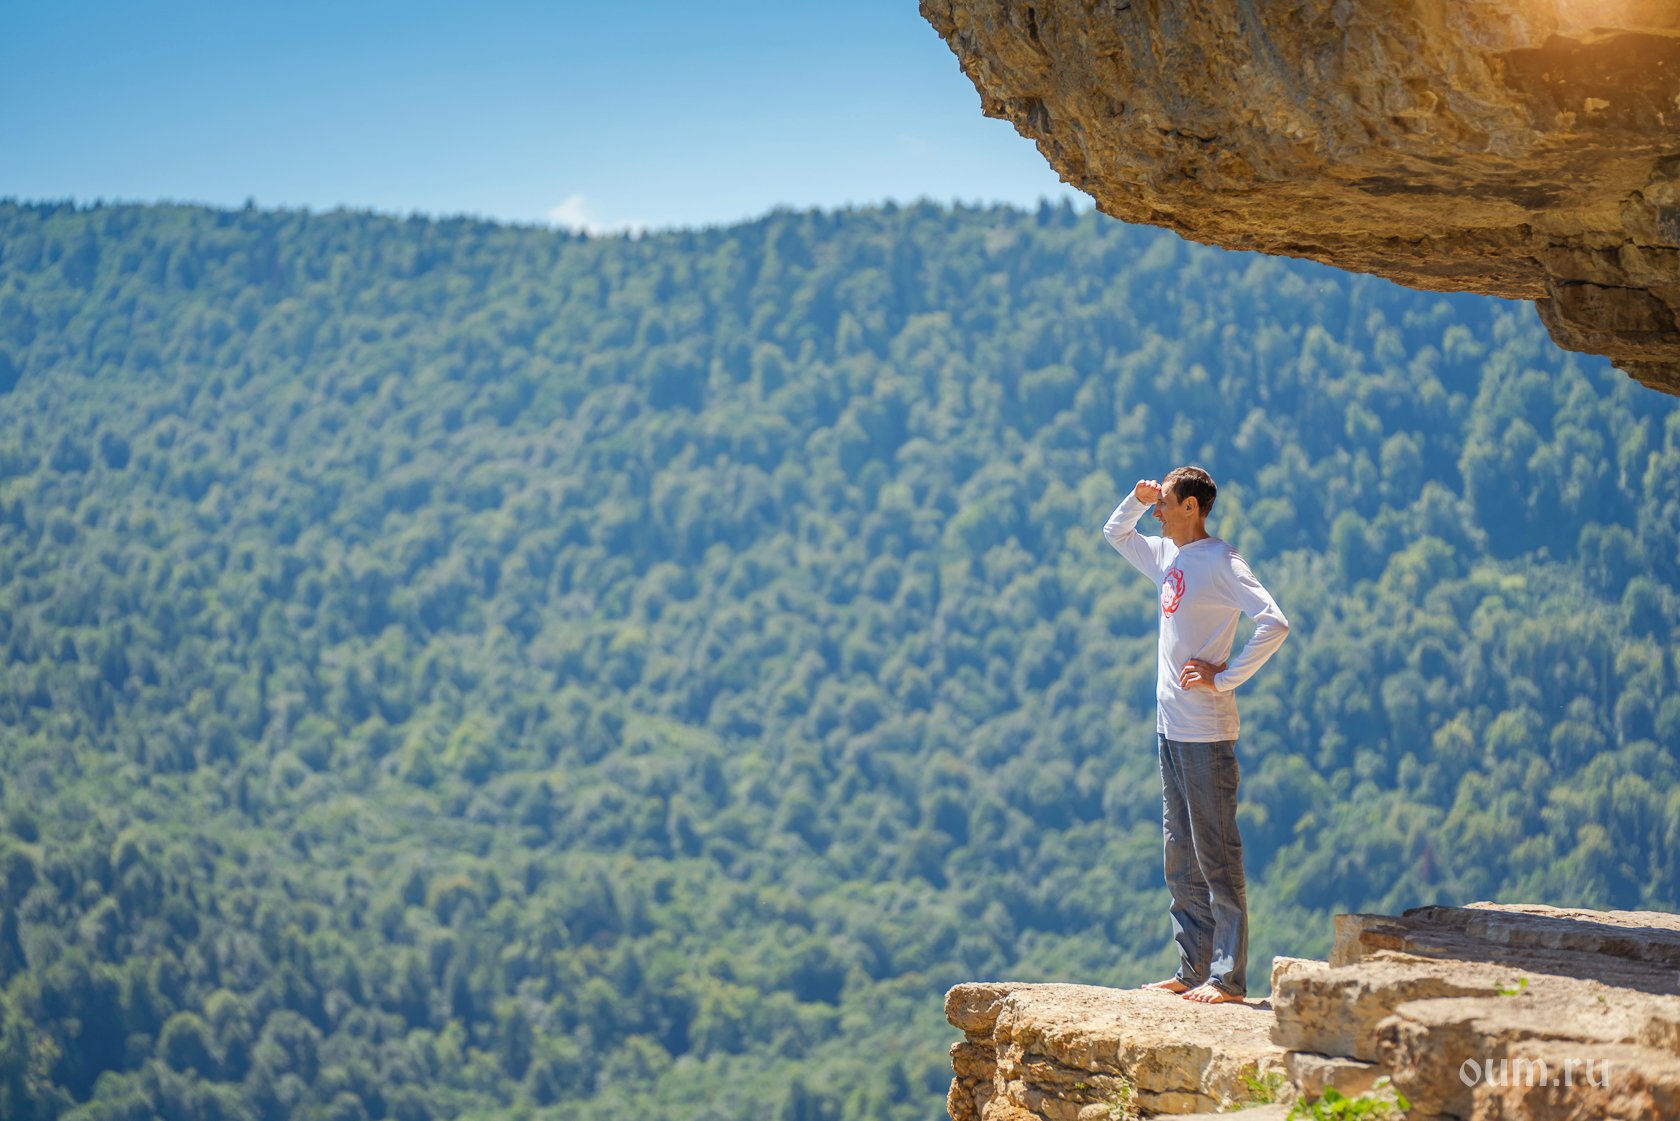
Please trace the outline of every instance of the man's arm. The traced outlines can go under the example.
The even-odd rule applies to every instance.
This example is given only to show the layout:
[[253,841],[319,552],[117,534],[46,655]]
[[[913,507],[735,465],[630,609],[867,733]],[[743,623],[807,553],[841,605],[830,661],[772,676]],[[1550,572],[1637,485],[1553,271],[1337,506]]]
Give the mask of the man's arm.
[[1289,622],[1269,593],[1258,581],[1241,556],[1233,553],[1226,578],[1227,588],[1239,608],[1257,622],[1257,628],[1234,661],[1213,677],[1212,684],[1217,691],[1231,691],[1250,678],[1282,644],[1288,635]]
[[1142,516],[1160,496],[1160,486],[1152,480],[1142,480],[1118,505],[1105,524],[1103,532],[1105,538],[1111,546],[1154,582],[1158,583],[1164,574],[1158,550],[1159,539],[1139,534],[1135,527]]

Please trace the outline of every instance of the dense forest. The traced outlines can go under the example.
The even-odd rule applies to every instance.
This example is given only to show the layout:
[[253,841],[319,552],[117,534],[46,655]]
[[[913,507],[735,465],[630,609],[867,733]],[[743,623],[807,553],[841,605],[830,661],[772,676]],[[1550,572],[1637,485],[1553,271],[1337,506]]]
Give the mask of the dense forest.
[[1003,977],[1133,985],[1171,968],[1153,725],[1155,591],[1102,541],[1101,524],[1134,480],[1196,461],[1222,482],[1211,528],[1240,547],[1291,618],[1292,638],[1239,696],[1254,995],[1263,995],[1272,954],[1324,954],[1334,913],[1482,899],[1673,909],[1680,905],[1680,407],[1604,364],[1554,349],[1529,306],[1416,292],[1312,265],[1216,251],[1070,209],[906,207],[776,214],[735,227],[607,239],[463,219],[0,202],[0,1117],[34,1119],[664,1118],[673,1121],[921,1121],[942,1116],[948,1040],[939,999],[953,982]]

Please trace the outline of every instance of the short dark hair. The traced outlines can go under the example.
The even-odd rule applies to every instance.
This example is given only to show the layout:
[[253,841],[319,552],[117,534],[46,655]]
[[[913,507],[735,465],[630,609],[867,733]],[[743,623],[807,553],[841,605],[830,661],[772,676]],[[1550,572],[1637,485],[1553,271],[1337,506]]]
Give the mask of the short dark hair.
[[1217,488],[1211,476],[1203,469],[1197,466],[1181,466],[1171,471],[1161,483],[1163,493],[1171,493],[1178,502],[1190,497],[1197,499],[1201,516],[1207,517],[1217,497]]

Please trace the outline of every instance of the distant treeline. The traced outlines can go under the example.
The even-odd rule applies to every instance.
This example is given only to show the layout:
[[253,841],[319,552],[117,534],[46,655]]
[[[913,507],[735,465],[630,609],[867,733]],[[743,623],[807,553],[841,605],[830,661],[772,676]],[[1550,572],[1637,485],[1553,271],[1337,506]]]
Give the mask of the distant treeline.
[[1133,480],[1197,461],[1222,484],[1211,528],[1239,546],[1292,618],[1290,643],[1243,692],[1243,810],[1257,982],[1276,953],[1323,954],[1333,912],[1482,899],[1672,909],[1680,905],[1680,405],[1549,343],[1530,306],[1426,294],[1301,263],[1222,253],[1076,211],[905,207],[773,215],[732,228],[601,239],[457,219],[6,203],[0,218],[0,1117],[34,1119],[668,1118],[672,1121],[921,1121],[941,1115],[947,1072],[940,994],[958,980],[1003,977],[1134,984],[1169,966],[1153,715],[1155,592],[1102,542],[1101,523]]

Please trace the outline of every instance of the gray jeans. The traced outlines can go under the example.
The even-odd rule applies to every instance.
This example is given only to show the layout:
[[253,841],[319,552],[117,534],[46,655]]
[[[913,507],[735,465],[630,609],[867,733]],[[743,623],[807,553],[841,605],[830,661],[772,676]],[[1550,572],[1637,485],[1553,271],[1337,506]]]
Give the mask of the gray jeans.
[[1231,995],[1246,997],[1247,920],[1245,882],[1236,812],[1240,774],[1235,752],[1236,741],[1180,742],[1158,735],[1163,794],[1164,870],[1171,897],[1171,920],[1181,960],[1175,976],[1183,984],[1196,986],[1208,981]]

